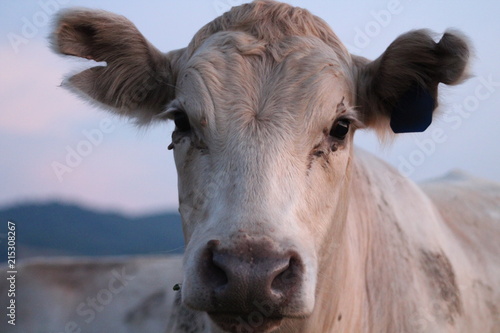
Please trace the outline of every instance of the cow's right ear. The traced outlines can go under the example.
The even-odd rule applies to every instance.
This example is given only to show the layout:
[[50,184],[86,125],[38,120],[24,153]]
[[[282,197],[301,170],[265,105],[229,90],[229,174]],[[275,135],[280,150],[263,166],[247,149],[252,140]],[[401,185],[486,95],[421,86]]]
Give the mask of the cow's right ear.
[[57,53],[85,58],[100,62],[107,62],[104,66],[93,67],[70,77],[63,82],[63,86],[70,88],[73,92],[102,106],[118,114],[134,118],[137,122],[142,124],[150,122],[157,114],[161,113],[166,105],[174,96],[174,75],[171,64],[171,54],[164,54],[151,45],[130,21],[124,17],[109,12],[85,9],[63,10],[58,16],[52,38],[53,48]]

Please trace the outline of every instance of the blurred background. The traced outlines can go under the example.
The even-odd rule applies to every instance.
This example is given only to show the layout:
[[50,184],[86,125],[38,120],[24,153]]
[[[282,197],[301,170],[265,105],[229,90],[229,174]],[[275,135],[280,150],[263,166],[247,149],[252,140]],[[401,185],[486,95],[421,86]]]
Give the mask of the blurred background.
[[[124,15],[158,48],[164,52],[186,46],[198,28],[244,0],[143,1],[51,0],[28,1],[2,0],[0,4],[0,213],[0,236],[5,237],[7,220],[15,220],[19,227],[18,240],[25,256],[64,254],[88,255],[150,253],[176,253],[182,251],[182,234],[177,213],[177,181],[172,152],[167,150],[173,125],[166,123],[152,126],[146,130],[138,130],[128,121],[98,110],[58,86],[66,75],[88,66],[87,61],[54,55],[50,50],[48,39],[54,14],[62,8],[77,6],[103,9]],[[394,144],[382,146],[372,132],[358,131],[355,138],[357,145],[374,153],[396,167],[405,175],[417,181],[438,177],[456,168],[480,177],[500,181],[500,113],[498,109],[500,102],[500,20],[500,2],[405,0],[353,1],[296,0],[285,2],[306,8],[326,21],[352,53],[375,59],[399,35],[411,29],[426,28],[441,33],[450,28],[458,29],[468,36],[474,45],[475,55],[471,68],[473,77],[459,87],[440,87],[441,115],[425,133],[399,135]],[[0,245],[5,245],[5,240],[0,238]]]

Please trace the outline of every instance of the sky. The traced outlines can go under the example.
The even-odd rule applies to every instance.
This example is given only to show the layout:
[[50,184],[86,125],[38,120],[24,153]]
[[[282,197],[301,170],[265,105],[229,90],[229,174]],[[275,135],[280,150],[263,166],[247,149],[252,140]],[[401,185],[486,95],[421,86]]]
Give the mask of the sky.
[[[87,62],[57,55],[51,52],[48,39],[54,14],[62,8],[78,6],[108,10],[128,17],[156,47],[164,52],[186,46],[196,31],[232,6],[242,4],[242,0],[144,1],[42,0],[37,1],[0,0],[0,207],[25,202],[46,202],[56,200],[79,204],[100,210],[117,211],[131,215],[177,209],[177,179],[172,152],[167,150],[173,128],[170,122],[139,130],[129,121],[113,116],[90,105],[59,86],[65,76],[89,66]],[[398,169],[416,182],[438,177],[457,168],[476,176],[500,182],[500,74],[500,20],[500,2],[491,0],[478,2],[466,1],[396,0],[364,1],[289,0],[290,4],[306,8],[326,21],[352,53],[372,59],[378,57],[397,36],[412,29],[425,28],[441,33],[450,28],[458,29],[468,36],[473,45],[475,55],[471,65],[472,77],[464,84],[453,87],[440,87],[441,115],[425,133],[399,135],[391,145],[381,145],[373,132],[359,130],[354,137],[357,146],[372,152]]]

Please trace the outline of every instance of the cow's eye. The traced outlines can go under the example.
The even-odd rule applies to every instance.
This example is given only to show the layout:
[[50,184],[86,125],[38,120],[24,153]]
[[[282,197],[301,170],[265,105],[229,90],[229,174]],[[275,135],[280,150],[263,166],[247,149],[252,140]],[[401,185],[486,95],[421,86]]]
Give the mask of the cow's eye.
[[331,130],[330,131],[330,136],[331,136],[339,140],[344,140],[349,131],[350,123],[348,120],[342,119],[335,123]]
[[188,117],[186,113],[182,111],[178,111],[180,112],[175,112],[174,117],[174,121],[177,131],[182,132],[186,132],[190,130],[191,126]]

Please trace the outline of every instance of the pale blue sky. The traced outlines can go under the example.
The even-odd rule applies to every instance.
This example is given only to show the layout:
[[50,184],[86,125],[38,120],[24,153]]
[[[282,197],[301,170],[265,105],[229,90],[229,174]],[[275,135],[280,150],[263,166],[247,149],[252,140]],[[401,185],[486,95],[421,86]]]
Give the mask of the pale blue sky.
[[[26,1],[0,0],[0,61],[2,65],[0,86],[0,207],[27,200],[42,201],[58,199],[81,203],[102,209],[112,209],[134,214],[156,210],[177,208],[176,174],[172,154],[166,148],[169,143],[172,127],[164,124],[140,132],[126,121],[113,117],[88,105],[58,86],[65,74],[83,67],[86,63],[51,54],[46,38],[51,28],[47,19],[58,7],[79,6],[104,9],[127,16],[153,44],[163,51],[184,47],[199,28],[229,7],[244,2],[239,0],[160,1],[121,1],[55,0]],[[356,133],[357,145],[374,152],[417,181],[441,175],[454,168],[459,168],[478,176],[500,181],[500,67],[497,62],[500,57],[500,3],[496,1],[473,2],[469,1],[392,0],[380,1],[294,1],[288,2],[306,8],[326,20],[351,51],[369,58],[375,58],[400,34],[415,28],[429,28],[441,34],[448,27],[458,28],[469,36],[475,48],[476,58],[472,66],[474,77],[461,86],[441,89],[441,104],[448,117],[436,121],[426,133],[400,136],[393,145],[382,149],[373,133]],[[72,171],[58,176],[53,168],[54,162],[64,164],[70,161]],[[79,149],[87,153],[81,159],[67,156]],[[89,132],[95,142],[88,145]],[[439,140],[433,139],[438,132]]]

